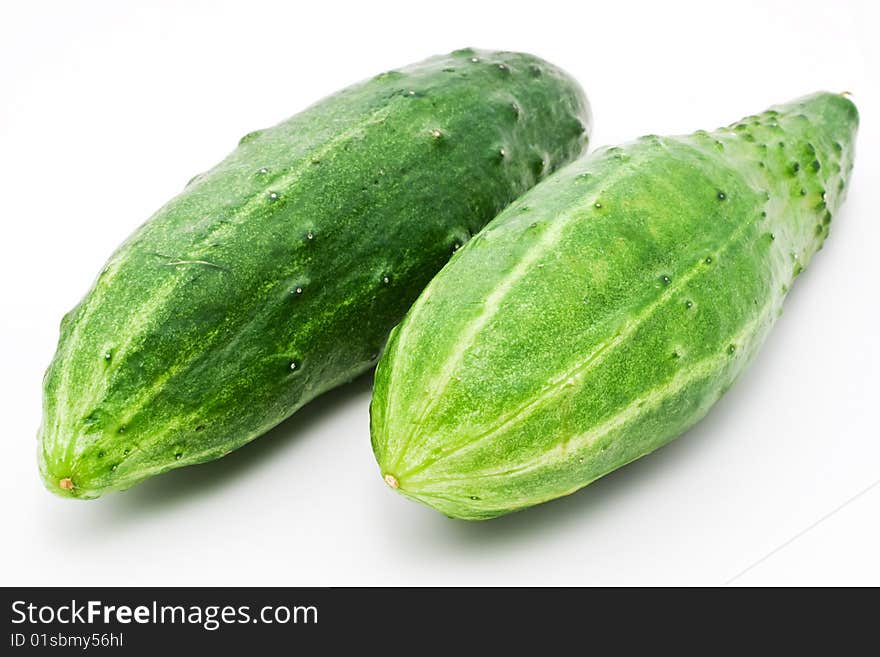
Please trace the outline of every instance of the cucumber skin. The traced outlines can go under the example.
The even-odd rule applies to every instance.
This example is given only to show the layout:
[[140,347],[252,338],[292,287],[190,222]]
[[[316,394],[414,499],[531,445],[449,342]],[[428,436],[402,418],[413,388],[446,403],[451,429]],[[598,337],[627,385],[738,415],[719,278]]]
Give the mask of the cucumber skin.
[[87,499],[128,487],[159,472],[220,457],[273,427],[314,397],[373,367],[390,330],[454,250],[526,189],[585,150],[591,123],[589,107],[578,84],[551,64],[525,54],[464,50],[381,75],[343,90],[273,128],[248,134],[226,160],[193,180],[116,251],[84,299],[62,321],[58,348],[44,379],[43,421],[39,434],[38,464],[45,484],[53,493]]
[[831,218],[844,199],[852,164],[858,117],[854,104],[840,95],[819,93],[747,118],[719,131],[680,137],[648,136],[622,147],[604,148],[567,166],[510,205],[447,264],[424,291],[392,335],[377,369],[371,412],[372,445],[384,479],[398,491],[457,519],[488,519],[569,494],[600,477],[664,445],[698,421],[748,365],[779,313],[786,291],[827,237]]

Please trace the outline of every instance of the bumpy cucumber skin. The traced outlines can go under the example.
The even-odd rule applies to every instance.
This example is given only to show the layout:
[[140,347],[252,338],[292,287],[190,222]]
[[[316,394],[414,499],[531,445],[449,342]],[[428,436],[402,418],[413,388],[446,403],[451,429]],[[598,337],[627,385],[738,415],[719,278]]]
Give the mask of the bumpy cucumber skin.
[[403,493],[457,519],[491,518],[572,493],[600,477],[666,444],[700,419],[748,365],[779,313],[789,287],[827,237],[832,216],[844,199],[853,160],[858,114],[852,102],[839,95],[819,92],[713,132],[680,137],[647,136],[621,147],[605,148],[572,163],[516,201],[457,253],[425,290],[391,336],[376,373],[370,419],[373,447],[385,481]]
[[44,414],[39,436],[39,467],[47,488],[66,497],[89,498],[130,486],[163,471],[220,457],[273,427],[311,399],[371,368],[389,333],[424,286],[454,252],[512,200],[585,149],[592,119],[579,84],[553,66],[531,55],[466,49],[381,75],[331,96],[279,125],[247,135],[227,159],[192,181],[115,252],[85,298],[62,321],[58,349],[44,379]]

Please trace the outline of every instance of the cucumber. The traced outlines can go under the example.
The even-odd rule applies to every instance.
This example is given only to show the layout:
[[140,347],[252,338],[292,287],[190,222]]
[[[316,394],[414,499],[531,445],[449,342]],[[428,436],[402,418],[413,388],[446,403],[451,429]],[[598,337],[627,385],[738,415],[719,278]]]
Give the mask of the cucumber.
[[600,477],[664,445],[703,417],[752,359],[778,314],[790,285],[821,246],[848,187],[858,117],[854,104],[840,95],[819,92],[710,133],[703,131],[680,137],[647,136],[623,146],[604,148],[567,166],[510,205],[447,264],[422,293],[391,337],[376,372],[371,412],[371,442],[384,479],[393,488],[454,518],[487,519],[572,493]]
[[586,148],[591,120],[588,105],[578,84],[554,66],[527,54],[465,50],[386,73],[341,91],[275,127],[249,133],[223,162],[193,180],[116,250],[83,300],[62,321],[58,349],[46,373],[38,455],[40,471],[49,490],[67,497],[88,498],[129,487],[155,474],[223,456],[273,427],[315,397],[373,367],[389,333],[424,286],[454,252],[513,199]]

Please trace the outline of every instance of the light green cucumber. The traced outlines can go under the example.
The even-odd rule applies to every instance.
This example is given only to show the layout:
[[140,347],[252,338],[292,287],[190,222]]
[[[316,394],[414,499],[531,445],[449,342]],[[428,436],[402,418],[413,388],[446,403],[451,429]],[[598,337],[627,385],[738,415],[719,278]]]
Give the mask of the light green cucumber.
[[85,298],[63,319],[57,352],[44,379],[43,419],[39,434],[39,466],[46,486],[55,493],[83,499],[126,488],[162,471],[223,456],[273,427],[314,397],[364,372],[375,363],[391,328],[449,256],[513,199],[586,148],[590,124],[590,111],[578,84],[554,66],[530,55],[467,49],[384,74],[341,91],[275,127],[250,133],[222,163],[196,177],[112,255]]
[[852,165],[858,118],[855,106],[842,95],[819,93],[747,118],[726,128],[679,137],[647,136],[621,147],[604,148],[569,165],[513,203],[462,249],[426,288],[391,337],[377,370],[371,412],[372,443],[384,480],[400,492],[457,519],[490,518],[566,495],[669,442],[703,417],[752,359],[779,313],[789,287],[827,237],[832,217],[844,199]]

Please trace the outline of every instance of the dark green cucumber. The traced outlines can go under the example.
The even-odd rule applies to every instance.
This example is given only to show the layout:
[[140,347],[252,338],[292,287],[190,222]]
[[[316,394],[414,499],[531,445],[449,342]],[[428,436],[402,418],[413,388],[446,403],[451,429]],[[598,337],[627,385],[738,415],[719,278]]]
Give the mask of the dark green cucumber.
[[229,157],[191,182],[115,252],[84,299],[62,321],[58,349],[45,377],[43,420],[39,435],[39,468],[49,490],[68,496],[88,498],[129,487],[159,472],[221,457],[273,427],[314,397],[364,372],[375,363],[390,330],[425,285],[454,252],[513,199],[586,148],[590,126],[589,107],[577,83],[554,66],[527,54],[465,50],[384,74],[341,91],[275,127],[247,134]]
[[624,146],[602,149],[569,165],[516,201],[461,250],[427,287],[392,336],[377,370],[371,414],[373,447],[387,484],[453,517],[475,519],[493,517],[571,493],[607,473],[662,446],[700,419],[750,362],[779,313],[788,288],[826,238],[831,218],[843,201],[852,164],[858,117],[854,104],[840,95],[821,93],[752,116],[721,130],[680,137],[649,136]]

